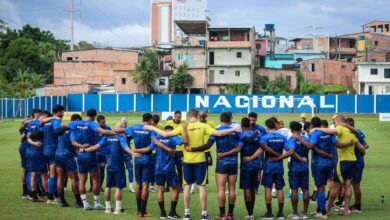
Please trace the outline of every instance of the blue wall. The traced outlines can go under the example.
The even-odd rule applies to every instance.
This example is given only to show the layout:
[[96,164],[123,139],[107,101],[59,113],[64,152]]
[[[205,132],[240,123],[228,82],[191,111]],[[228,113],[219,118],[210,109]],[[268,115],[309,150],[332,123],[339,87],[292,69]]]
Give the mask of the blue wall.
[[234,113],[245,113],[252,111],[263,113],[271,113],[275,114],[284,113],[311,113],[313,109],[317,113],[359,113],[363,114],[386,113],[390,113],[390,95],[310,95],[306,96],[302,95],[201,95],[189,95],[183,94],[167,95],[157,94],[153,95],[125,94],[71,94],[66,97],[62,96],[48,97],[37,97],[26,99],[0,99],[0,106],[1,116],[4,118],[23,117],[30,114],[33,108],[38,108],[50,111],[54,105],[59,104],[64,105],[68,111],[77,111],[86,112],[88,109],[93,108],[100,112],[108,113],[121,112],[160,112],[180,110],[187,111],[192,108],[201,109],[207,109],[213,113],[219,113],[223,111],[230,111]]

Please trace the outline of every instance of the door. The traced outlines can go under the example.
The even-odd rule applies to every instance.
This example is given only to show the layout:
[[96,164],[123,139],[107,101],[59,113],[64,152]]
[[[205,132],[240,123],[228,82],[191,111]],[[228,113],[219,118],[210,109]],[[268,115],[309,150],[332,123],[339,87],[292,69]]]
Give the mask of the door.
[[213,84],[214,83],[214,79],[215,71],[213,70],[209,70],[209,84]]
[[368,86],[368,94],[371,95],[373,94],[373,86]]

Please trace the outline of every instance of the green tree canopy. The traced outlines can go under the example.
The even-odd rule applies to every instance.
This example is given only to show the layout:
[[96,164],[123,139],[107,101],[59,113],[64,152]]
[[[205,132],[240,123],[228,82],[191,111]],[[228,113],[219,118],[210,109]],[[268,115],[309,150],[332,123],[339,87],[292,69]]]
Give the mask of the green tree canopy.
[[170,80],[169,85],[173,90],[176,93],[185,93],[186,88],[192,85],[193,79],[192,75],[188,74],[187,70],[187,66],[184,64],[178,68],[178,69],[177,73],[172,76]]
[[154,92],[154,84],[158,78],[159,77],[159,73],[157,72],[158,64],[158,60],[157,55],[155,52],[149,51],[145,51],[138,64],[137,63],[136,71],[132,74],[133,80],[138,86],[140,94],[149,94],[153,92]]

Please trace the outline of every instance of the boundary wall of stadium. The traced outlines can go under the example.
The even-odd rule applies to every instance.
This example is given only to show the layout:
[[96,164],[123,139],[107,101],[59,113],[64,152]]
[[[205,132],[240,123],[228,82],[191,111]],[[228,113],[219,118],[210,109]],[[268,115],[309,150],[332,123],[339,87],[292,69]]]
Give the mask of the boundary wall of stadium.
[[246,113],[252,111],[260,113],[278,114],[281,113],[329,113],[327,114],[340,113],[371,114],[384,113],[390,113],[390,95],[233,95],[181,94],[154,94],[150,95],[132,94],[70,94],[66,96],[46,96],[22,99],[12,98],[1,99],[0,104],[1,118],[15,118],[24,117],[30,114],[32,109],[37,108],[50,111],[54,105],[59,104],[65,106],[67,111],[85,112],[89,109],[93,108],[102,113],[131,112],[171,112],[176,110],[187,111],[193,107],[200,110],[205,109],[212,113],[219,113],[225,111],[230,111],[234,113]]

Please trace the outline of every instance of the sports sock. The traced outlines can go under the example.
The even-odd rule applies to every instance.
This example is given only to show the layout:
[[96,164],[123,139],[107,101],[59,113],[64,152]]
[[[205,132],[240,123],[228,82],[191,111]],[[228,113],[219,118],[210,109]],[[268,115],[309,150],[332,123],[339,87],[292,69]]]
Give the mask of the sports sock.
[[100,197],[101,196],[97,195],[92,196],[94,197],[94,206],[96,206],[100,205]]
[[221,207],[219,207],[220,215],[224,215],[225,213],[225,206]]
[[253,213],[251,211],[252,202],[245,202],[245,204],[247,211],[247,212],[250,217]]
[[176,211],[177,201],[171,201],[171,208],[170,213],[172,214],[176,214]]
[[31,174],[32,173],[28,172],[26,178],[26,183],[28,191],[31,191],[30,182],[31,184]]
[[166,215],[165,207],[164,206],[164,202],[158,202],[158,203],[160,210],[161,215]]
[[61,203],[66,203],[65,196],[64,197],[64,192],[58,192]]
[[141,212],[141,200],[139,199],[137,199],[137,211],[140,212]]
[[105,208],[107,209],[111,209],[111,206],[110,201],[105,201]]
[[54,194],[56,186],[54,181],[54,177],[50,176],[48,182],[48,193],[52,195]]
[[25,182],[22,187],[23,191],[23,195],[25,195],[26,194],[28,190],[27,191],[27,186]]
[[122,208],[122,201],[120,200],[118,201],[116,201],[116,208],[114,209],[118,210],[121,210]]
[[190,209],[185,209],[185,211],[184,211],[187,216],[187,214],[190,215]]
[[359,203],[355,203],[355,207],[357,210],[361,210],[361,204]]
[[79,194],[74,194],[75,199],[77,204],[82,205],[83,203]]
[[205,210],[201,212],[202,217],[204,215],[208,215],[208,214],[207,210]]
[[279,208],[278,213],[283,213],[284,205],[283,201],[282,203],[279,203]]
[[32,193],[32,198],[34,199],[38,199],[37,192],[38,191],[32,191],[31,195]]
[[147,201],[145,200],[141,200],[141,216],[143,216],[146,212],[147,205]]
[[267,213],[268,214],[272,214],[272,204],[270,203],[266,203]]
[[322,212],[322,214],[324,214],[324,210],[326,215],[326,212],[325,206],[326,206],[325,192],[318,192],[318,196],[317,201],[318,205],[320,208]]
[[85,207],[89,205],[88,203],[86,194],[81,194],[83,195],[80,195],[84,208]]
[[229,209],[228,213],[231,214],[233,214],[234,210],[235,204],[229,204]]

